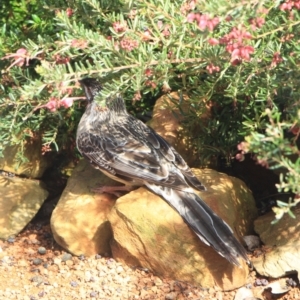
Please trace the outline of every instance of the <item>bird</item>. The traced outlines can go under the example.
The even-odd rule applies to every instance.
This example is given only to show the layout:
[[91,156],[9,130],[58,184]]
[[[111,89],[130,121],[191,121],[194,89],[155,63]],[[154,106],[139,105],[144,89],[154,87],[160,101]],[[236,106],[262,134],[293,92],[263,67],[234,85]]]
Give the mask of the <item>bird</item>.
[[232,264],[241,267],[241,260],[250,265],[246,250],[236,238],[232,230],[227,223],[220,218],[194,191],[203,191],[207,190],[197,178],[179,153],[162,137],[151,128],[127,112],[124,99],[119,95],[101,98],[102,85],[97,78],[85,77],[79,81],[85,93],[87,105],[77,128],[76,139],[77,148],[84,158],[89,160],[92,166],[98,169],[111,178],[124,184],[119,190],[128,190],[136,186],[145,186],[152,192],[160,196],[172,207],[176,210],[201,241],[212,248]]

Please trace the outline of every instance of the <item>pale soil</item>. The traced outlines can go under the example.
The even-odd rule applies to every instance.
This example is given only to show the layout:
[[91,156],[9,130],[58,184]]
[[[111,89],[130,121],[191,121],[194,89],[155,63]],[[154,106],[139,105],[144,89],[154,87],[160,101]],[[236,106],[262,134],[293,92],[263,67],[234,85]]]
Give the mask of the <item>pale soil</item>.
[[[182,282],[172,280],[162,279],[144,270],[138,269],[132,269],[119,263],[108,257],[102,257],[98,256],[90,258],[72,256],[61,249],[53,240],[49,226],[31,222],[23,232],[14,238],[7,241],[0,241],[0,299],[20,299],[24,300],[47,299],[51,300],[60,299],[164,299],[172,300],[179,299],[199,299],[229,300],[233,299],[237,291],[222,292],[216,288],[207,290],[191,286]],[[276,297],[267,291],[259,299],[280,299],[285,300],[300,299],[300,293],[297,286],[287,294]],[[247,288],[255,290],[256,273],[252,271]]]

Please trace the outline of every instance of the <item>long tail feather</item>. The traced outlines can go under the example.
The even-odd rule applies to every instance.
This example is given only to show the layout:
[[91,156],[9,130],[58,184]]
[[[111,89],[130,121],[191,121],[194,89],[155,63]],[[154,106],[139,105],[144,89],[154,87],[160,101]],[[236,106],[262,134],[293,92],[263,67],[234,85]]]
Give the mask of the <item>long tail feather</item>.
[[235,265],[240,266],[239,258],[241,258],[248,263],[250,263],[244,248],[235,237],[229,225],[213,212],[211,208],[199,197],[195,194],[176,190],[152,184],[147,184],[148,188],[165,199],[174,209],[176,209],[181,216],[197,235],[204,243],[211,246],[222,256]]

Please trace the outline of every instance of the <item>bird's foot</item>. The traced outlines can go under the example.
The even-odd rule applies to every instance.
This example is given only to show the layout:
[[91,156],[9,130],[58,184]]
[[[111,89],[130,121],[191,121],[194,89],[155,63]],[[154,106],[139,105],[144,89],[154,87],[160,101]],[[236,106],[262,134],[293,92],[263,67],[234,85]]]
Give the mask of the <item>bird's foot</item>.
[[118,197],[120,197],[126,193],[123,192],[128,192],[133,190],[133,187],[124,185],[125,186],[100,186],[96,188],[93,188],[92,191],[96,193],[106,193],[114,195]]

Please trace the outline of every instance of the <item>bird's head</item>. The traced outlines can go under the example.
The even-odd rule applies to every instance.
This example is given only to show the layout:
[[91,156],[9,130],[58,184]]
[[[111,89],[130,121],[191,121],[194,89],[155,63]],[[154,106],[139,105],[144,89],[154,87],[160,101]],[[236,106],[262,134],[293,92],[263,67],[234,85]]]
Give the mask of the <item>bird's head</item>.
[[98,80],[93,78],[87,78],[89,77],[79,80],[79,81],[81,85],[84,90],[86,97],[89,103],[92,103],[95,99],[96,105],[94,108],[101,111],[108,110],[119,113],[126,112],[126,107],[123,98],[119,96],[112,96],[105,99],[96,99],[102,89],[102,86]]
[[98,80],[94,78],[91,78],[87,77],[80,80],[79,81],[85,93],[86,97],[89,102],[93,102],[94,98],[99,94],[102,88],[102,86]]

